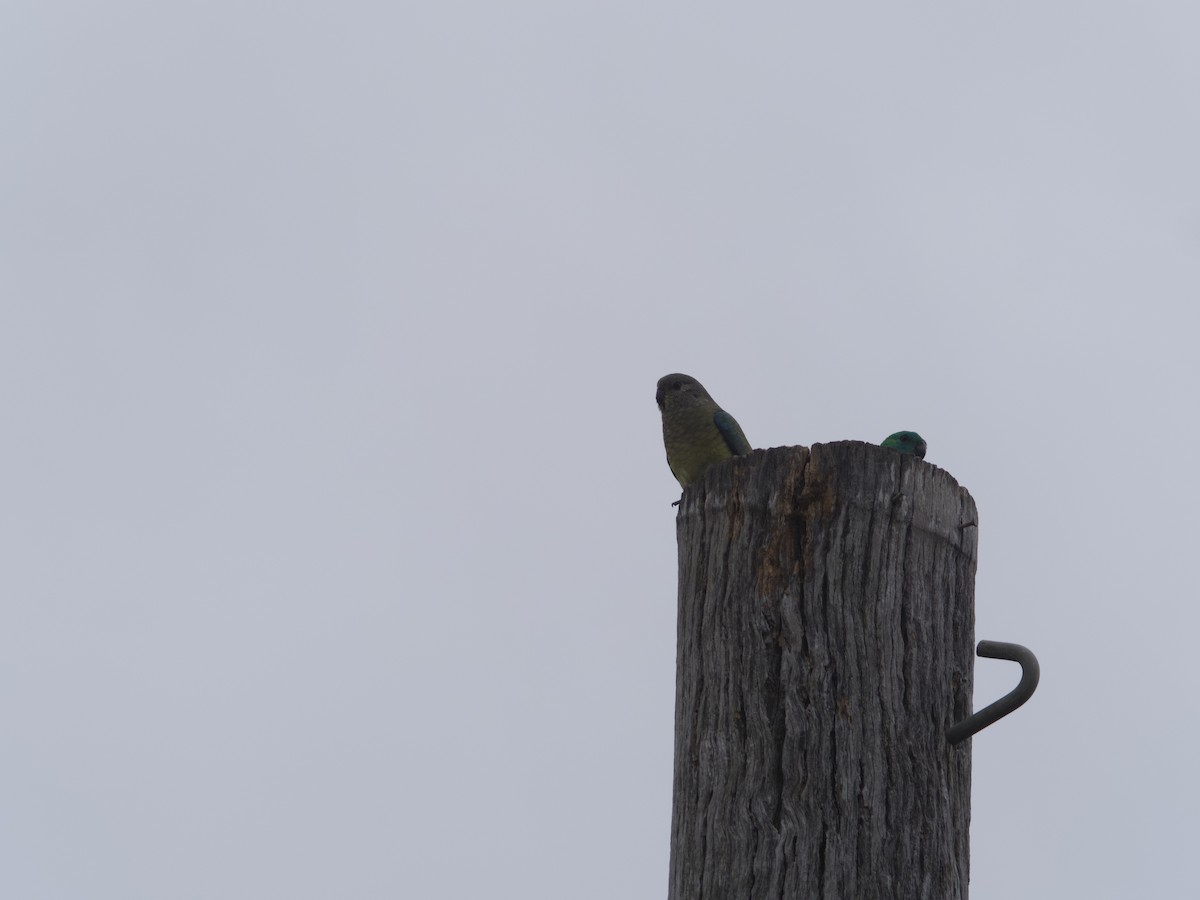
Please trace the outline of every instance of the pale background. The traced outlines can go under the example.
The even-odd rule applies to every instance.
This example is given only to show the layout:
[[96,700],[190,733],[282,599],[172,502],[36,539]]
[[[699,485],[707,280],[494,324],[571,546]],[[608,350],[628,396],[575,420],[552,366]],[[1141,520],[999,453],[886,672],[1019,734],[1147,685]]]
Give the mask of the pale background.
[[[1030,704],[974,741],[972,899],[1194,897],[1200,804],[1196,674],[1200,215],[1200,8],[1189,2],[742,4],[635,2],[6,2],[0,10],[0,718],[0,895],[17,900],[512,898],[523,900],[662,900],[666,891],[672,759],[677,488],[664,462],[653,384],[671,370],[698,376],[760,447],[918,431],[979,504],[978,637],[1027,643],[1042,659],[1043,683]],[[979,662],[977,706],[1015,685],[1015,664]]]

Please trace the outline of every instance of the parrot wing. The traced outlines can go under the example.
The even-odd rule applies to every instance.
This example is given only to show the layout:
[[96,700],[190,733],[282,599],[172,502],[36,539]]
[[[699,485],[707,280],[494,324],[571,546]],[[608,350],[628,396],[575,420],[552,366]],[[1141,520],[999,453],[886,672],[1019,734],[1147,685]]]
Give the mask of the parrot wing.
[[740,456],[749,454],[752,449],[741,428],[733,416],[723,410],[719,409],[713,414],[713,422],[727,445],[734,455]]

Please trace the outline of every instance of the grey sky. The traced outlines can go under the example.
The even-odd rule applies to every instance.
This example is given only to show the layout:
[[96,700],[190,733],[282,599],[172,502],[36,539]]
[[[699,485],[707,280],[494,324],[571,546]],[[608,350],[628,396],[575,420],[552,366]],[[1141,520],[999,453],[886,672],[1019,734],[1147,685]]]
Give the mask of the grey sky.
[[[672,760],[676,484],[665,463],[652,391],[662,373],[696,375],[760,447],[918,431],[980,506],[977,637],[1026,643],[1042,658],[1043,683],[1028,707],[975,739],[972,899],[1185,897],[1200,829],[1195,673],[1200,261],[1200,10],[1188,3],[797,4],[625,3],[8,3],[0,14],[0,403],[4,418],[0,670],[0,894],[24,900],[472,898],[604,900],[665,897]],[[1015,684],[1015,665],[979,662],[977,706]]]

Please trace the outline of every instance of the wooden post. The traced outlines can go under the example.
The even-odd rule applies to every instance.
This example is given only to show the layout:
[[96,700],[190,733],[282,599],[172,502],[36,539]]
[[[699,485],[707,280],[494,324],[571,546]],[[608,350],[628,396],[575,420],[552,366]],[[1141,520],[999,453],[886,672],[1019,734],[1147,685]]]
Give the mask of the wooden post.
[[950,746],[946,730],[971,712],[977,522],[974,500],[948,473],[927,462],[870,444],[841,442],[760,451],[712,467],[685,492],[677,518],[679,578],[675,761],[669,900],[966,900],[968,892],[971,742]]

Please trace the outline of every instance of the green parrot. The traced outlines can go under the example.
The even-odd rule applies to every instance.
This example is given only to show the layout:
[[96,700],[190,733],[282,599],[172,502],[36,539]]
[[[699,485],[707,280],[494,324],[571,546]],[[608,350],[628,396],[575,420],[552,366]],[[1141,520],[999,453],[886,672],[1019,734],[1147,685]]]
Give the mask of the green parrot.
[[920,459],[924,459],[927,449],[926,441],[917,433],[912,431],[900,431],[891,435],[882,442],[881,446],[894,449],[900,452],[913,455]]
[[658,380],[655,399],[662,415],[663,433],[667,459],[670,469],[681,485],[686,487],[696,481],[710,464],[751,452],[751,447],[737,421],[728,413],[721,409],[697,380],[685,374],[669,374]]

